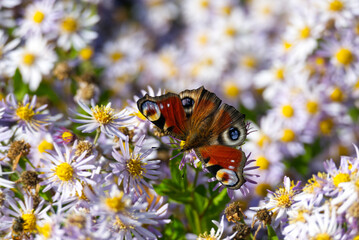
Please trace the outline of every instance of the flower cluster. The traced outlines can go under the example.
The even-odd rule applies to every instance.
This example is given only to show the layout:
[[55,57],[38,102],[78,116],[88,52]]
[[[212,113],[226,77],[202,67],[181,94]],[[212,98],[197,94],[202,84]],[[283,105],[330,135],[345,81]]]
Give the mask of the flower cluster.
[[358,173],[359,161],[359,150],[355,147],[356,153],[356,157],[350,157],[342,156],[338,168],[332,160],[328,160],[324,163],[326,171],[315,174],[302,188],[299,181],[295,186],[288,177],[284,177],[284,188],[279,188],[274,192],[269,192],[267,198],[257,207],[252,208],[252,210],[257,210],[265,208],[273,212],[273,219],[272,224],[278,231],[278,235],[282,236],[287,239],[354,239],[359,235],[358,222],[358,187],[359,177]]
[[[358,192],[358,155],[351,146],[359,141],[359,4],[357,0],[139,0],[130,1],[100,0],[0,0],[0,239],[186,239],[216,239],[249,238],[251,230],[255,237],[262,235],[261,227],[272,226],[277,236],[289,239],[352,239],[358,236],[357,196]],[[241,148],[248,158],[243,173],[246,183],[238,190],[227,189],[203,169],[195,151],[179,152],[181,143],[165,135],[139,112],[136,102],[144,95],[159,96],[167,92],[177,93],[202,86],[246,115],[247,139]],[[245,224],[253,212],[246,209],[258,210],[254,217],[262,225],[256,229]],[[224,219],[223,211],[227,203],[237,203],[226,214],[227,220],[237,225],[232,229]],[[309,178],[305,187],[299,182]],[[332,159],[323,165],[323,159]],[[283,179],[283,187],[277,188]]]

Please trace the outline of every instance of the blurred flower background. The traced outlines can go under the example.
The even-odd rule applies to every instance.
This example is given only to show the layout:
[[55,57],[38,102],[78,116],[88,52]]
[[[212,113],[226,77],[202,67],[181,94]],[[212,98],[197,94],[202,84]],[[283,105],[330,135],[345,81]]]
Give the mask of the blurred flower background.
[[[0,236],[4,239],[249,239],[262,236],[290,239],[358,239],[359,231],[359,164],[357,148],[359,133],[359,2],[355,0],[140,0],[0,0],[0,137]],[[136,101],[146,93],[155,96],[168,92],[178,92],[203,86],[245,114],[251,130],[242,149],[255,162],[245,168],[244,174],[248,181],[242,189],[229,193],[216,189],[217,182],[207,182],[212,177],[203,170],[193,151],[169,160],[178,153],[178,143],[167,136],[163,136],[138,111]]]

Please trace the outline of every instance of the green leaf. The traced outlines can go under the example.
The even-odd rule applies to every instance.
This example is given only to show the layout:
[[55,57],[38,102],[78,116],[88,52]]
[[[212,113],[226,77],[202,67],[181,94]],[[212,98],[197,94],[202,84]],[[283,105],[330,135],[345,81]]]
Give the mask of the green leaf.
[[271,225],[267,224],[268,239],[271,240],[279,240],[278,236],[277,236],[275,231],[274,230]]
[[163,235],[161,239],[165,240],[169,239],[184,240],[187,238],[185,236],[186,232],[185,228],[182,222],[178,219],[173,216],[170,217],[171,221],[170,223],[166,224],[164,229],[162,232]]
[[23,82],[22,80],[22,76],[19,70],[17,69],[12,79],[13,79],[14,89],[14,94],[17,99],[23,99],[26,93],[30,92],[28,85]]
[[198,235],[198,234],[202,233],[201,224],[198,212],[197,213],[196,209],[192,208],[193,207],[189,205],[185,205],[185,211],[186,219],[188,222],[190,227],[190,231]]

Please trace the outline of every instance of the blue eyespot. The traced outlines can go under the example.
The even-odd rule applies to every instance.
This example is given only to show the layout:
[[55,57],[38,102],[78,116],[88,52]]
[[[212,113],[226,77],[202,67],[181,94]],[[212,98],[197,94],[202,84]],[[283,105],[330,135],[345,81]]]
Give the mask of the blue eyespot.
[[182,105],[184,108],[188,108],[193,106],[194,104],[194,100],[192,98],[186,97],[182,99]]
[[238,129],[234,127],[231,127],[228,132],[229,136],[230,139],[233,140],[238,140],[240,135],[240,133]]

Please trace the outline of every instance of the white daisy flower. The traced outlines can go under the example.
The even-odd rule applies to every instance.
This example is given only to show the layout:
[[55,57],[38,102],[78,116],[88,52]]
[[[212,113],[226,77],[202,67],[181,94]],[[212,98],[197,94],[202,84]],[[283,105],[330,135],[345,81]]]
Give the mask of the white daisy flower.
[[320,0],[315,2],[313,7],[318,7],[319,10],[320,8],[321,13],[321,17],[326,21],[330,20],[334,20],[336,26],[339,27],[343,27],[348,26],[348,25],[354,18],[359,12],[359,4],[357,0]]
[[20,200],[16,202],[13,198],[8,198],[8,202],[11,207],[4,210],[5,215],[8,216],[7,221],[1,221],[0,227],[0,231],[6,231],[7,233],[4,239],[11,239],[8,237],[19,235],[19,233],[15,232],[12,227],[16,220],[20,218],[24,221],[22,223],[23,229],[20,235],[25,239],[31,236],[31,234],[37,231],[36,227],[38,223],[47,217],[47,212],[51,206],[44,207],[46,201],[42,200],[35,209],[34,204],[32,197],[24,193],[24,202]]
[[60,5],[55,5],[55,0],[44,0],[40,1],[36,1],[28,5],[25,10],[25,15],[19,24],[19,28],[15,29],[15,34],[21,36],[33,35],[46,34],[46,38],[51,38],[56,37],[56,30],[55,26],[57,22],[61,15],[61,10],[58,6]]
[[57,60],[57,56],[53,50],[53,48],[49,45],[45,39],[38,36],[39,37],[28,38],[24,46],[13,51],[9,55],[9,57],[14,64],[18,67],[21,73],[23,81],[29,84],[30,90],[35,91],[39,86],[43,76],[49,74],[53,67],[56,60]]
[[17,102],[13,94],[9,94],[6,98],[5,107],[6,107],[5,112],[1,121],[15,122],[19,128],[21,128],[23,132],[28,134],[37,132],[41,130],[44,130],[45,126],[49,125],[51,120],[51,116],[47,113],[46,109],[47,105],[43,105],[39,107],[36,107],[36,102],[37,98],[36,95],[32,97],[31,102],[29,97],[30,96],[26,94],[21,102]]
[[355,203],[357,202],[359,195],[359,176],[358,172],[353,172],[350,177],[350,181],[343,181],[338,184],[338,187],[342,188],[340,192],[339,190],[338,196],[334,198],[331,202],[332,204],[337,205],[339,206],[338,211],[339,214],[343,213],[351,206]]
[[117,113],[115,111],[111,106],[110,101],[106,106],[102,105],[100,106],[95,104],[93,100],[91,100],[91,108],[81,101],[77,102],[80,106],[88,115],[85,115],[80,113],[76,113],[77,116],[81,117],[81,119],[70,119],[74,122],[84,124],[77,128],[85,133],[90,133],[98,129],[99,129],[109,137],[117,136],[123,139],[126,139],[126,137],[119,129],[119,128],[131,125],[134,117],[130,115],[130,113],[126,108]]
[[61,7],[64,9],[64,13],[61,19],[58,27],[59,35],[57,42],[58,46],[62,47],[63,49],[68,50],[73,46],[77,51],[87,46],[93,40],[97,37],[97,33],[91,29],[99,20],[99,16],[90,9],[85,9],[78,5],[73,4],[69,3],[63,3]]
[[161,214],[153,209],[148,208],[149,204],[144,199],[144,197],[136,198],[131,194],[125,194],[123,191],[119,190],[117,185],[111,185],[100,188],[95,188],[94,191],[90,191],[87,195],[90,200],[95,204],[92,205],[91,212],[93,215],[98,216],[98,226],[95,234],[102,237],[102,239],[125,239],[129,240],[136,239],[157,239],[156,235],[147,229],[147,225],[158,225],[156,218]]
[[12,8],[20,4],[21,2],[21,0],[2,0],[0,3],[0,9],[4,7],[8,8]]
[[312,10],[310,11],[309,9],[296,12],[290,19],[290,22],[284,35],[284,37],[291,45],[288,55],[290,57],[290,61],[302,61],[317,48],[317,41],[321,36],[322,31],[324,30],[325,24],[318,22],[318,18],[316,12]]
[[8,42],[8,37],[3,30],[0,30],[0,76],[3,76],[12,77],[15,72],[16,68],[16,65],[8,58],[9,53],[19,45],[21,39],[17,38],[16,38]]
[[339,217],[336,212],[336,208],[327,204],[322,207],[324,211],[323,213],[320,211],[314,211],[311,215],[305,214],[304,217],[307,222],[308,232],[308,236],[306,236],[306,239],[330,239],[337,240],[342,239],[344,230],[340,228],[338,223]]
[[131,151],[129,147],[129,142],[127,138],[124,144],[120,139],[119,145],[120,151],[113,149],[112,155],[117,162],[115,163],[109,163],[112,170],[110,174],[106,178],[115,176],[119,178],[117,184],[120,186],[122,182],[125,193],[127,193],[134,189],[136,193],[144,194],[148,194],[144,188],[152,188],[152,185],[147,181],[157,179],[160,171],[156,170],[160,167],[159,164],[160,160],[147,160],[146,158],[152,153],[152,149],[143,152],[145,134],[136,142],[135,148]]
[[210,232],[208,233],[206,232],[197,236],[193,234],[188,234],[186,235],[186,239],[191,240],[210,240],[208,239],[215,240],[219,240],[223,239],[224,240],[228,240],[233,239],[237,232],[236,231],[233,235],[225,237],[225,238],[221,236],[223,235],[225,226],[224,225],[224,216],[222,216],[220,222],[213,220],[212,221],[216,226],[218,228],[216,232],[215,228],[211,228]]
[[64,144],[64,150],[61,150],[59,146],[55,142],[54,145],[55,151],[51,151],[51,153],[44,153],[45,158],[41,160],[44,165],[44,167],[37,170],[44,173],[38,176],[44,180],[39,184],[47,186],[42,190],[45,192],[53,188],[56,192],[52,200],[62,199],[66,199],[77,195],[82,197],[83,184],[88,184],[93,185],[97,183],[91,179],[93,174],[91,170],[93,170],[97,167],[90,162],[94,159],[95,155],[86,156],[87,152],[83,152],[80,156],[76,157],[74,147],[72,150]]
[[274,213],[273,215],[275,218],[273,224],[275,228],[279,226],[283,219],[287,219],[287,212],[292,210],[293,206],[296,202],[295,198],[298,193],[300,181],[296,185],[292,185],[289,177],[285,176],[283,181],[284,187],[279,188],[274,192],[268,190],[269,194],[266,203],[259,207],[255,207],[249,208],[253,210],[257,210],[265,208]]

